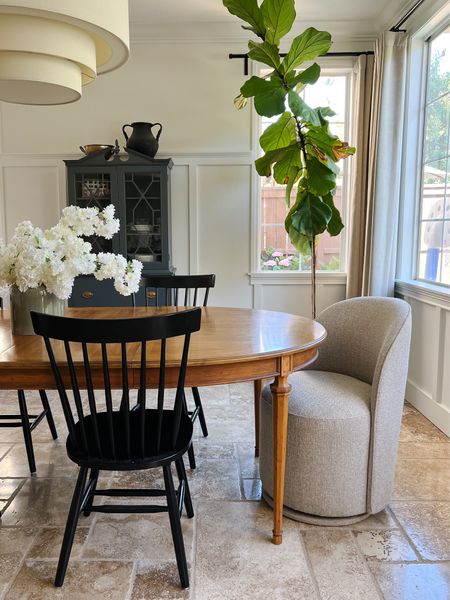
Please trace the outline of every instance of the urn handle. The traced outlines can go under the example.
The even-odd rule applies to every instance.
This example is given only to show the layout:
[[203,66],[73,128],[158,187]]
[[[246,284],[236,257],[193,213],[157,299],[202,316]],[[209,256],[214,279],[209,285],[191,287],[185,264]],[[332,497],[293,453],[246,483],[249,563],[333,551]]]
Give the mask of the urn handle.
[[159,123],[155,123],[151,125],[151,127],[158,126],[159,126],[159,130],[156,136],[156,139],[158,142],[162,131],[162,125]]
[[126,141],[128,141],[129,137],[126,132],[125,129],[127,127],[133,127],[129,124],[124,124],[122,127],[122,131]]

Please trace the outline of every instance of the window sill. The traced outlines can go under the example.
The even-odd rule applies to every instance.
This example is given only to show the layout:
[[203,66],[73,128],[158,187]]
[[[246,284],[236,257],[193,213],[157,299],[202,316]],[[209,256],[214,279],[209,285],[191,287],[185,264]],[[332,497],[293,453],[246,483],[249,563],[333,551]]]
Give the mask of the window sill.
[[[267,271],[249,273],[250,285],[311,285],[311,277],[310,272]],[[316,272],[316,283],[319,285],[346,285],[347,274],[343,272]]]
[[415,280],[397,280],[395,283],[395,292],[408,297],[430,304],[434,306],[438,306],[448,310],[450,310],[450,289],[448,288],[428,283]]

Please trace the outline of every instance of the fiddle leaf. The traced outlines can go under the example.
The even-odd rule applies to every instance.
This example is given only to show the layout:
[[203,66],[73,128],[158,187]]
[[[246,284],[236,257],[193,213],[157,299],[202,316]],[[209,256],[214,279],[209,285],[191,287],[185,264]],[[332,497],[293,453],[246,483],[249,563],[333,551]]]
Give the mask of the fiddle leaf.
[[223,0],[223,5],[227,8],[230,13],[236,16],[250,25],[250,27],[242,26],[245,29],[251,30],[260,38],[264,39],[266,30],[262,14],[256,0]]
[[336,176],[335,172],[318,160],[316,157],[308,156],[307,159],[308,186],[312,193],[317,194],[317,196],[322,196],[328,193],[336,187]]
[[239,94],[234,100],[234,105],[238,110],[242,110],[247,105],[248,99],[243,96],[241,95],[243,94]]
[[319,31],[312,27],[310,27],[294,39],[289,51],[281,64],[281,71],[285,74],[307,61],[312,60],[321,55],[326,54],[331,46],[331,35],[327,32]]
[[290,219],[289,226],[299,233],[311,239],[317,235],[325,231],[332,216],[332,209],[319,197],[307,190],[299,189],[296,202],[289,213]]
[[295,145],[290,147],[289,151],[279,160],[274,164],[273,173],[275,181],[280,184],[285,185],[289,184],[290,182],[295,183],[303,169],[299,146]]
[[355,148],[351,147],[346,143],[341,141],[337,136],[330,135],[325,127],[321,127],[309,126],[308,130],[305,134],[306,145],[308,154],[313,154],[323,163],[331,169],[335,169],[332,164],[355,153]]
[[329,194],[323,196],[322,198],[324,202],[328,205],[332,212],[331,218],[327,226],[327,230],[330,236],[336,236],[340,233],[344,226],[341,217],[339,210],[336,207],[333,200],[333,197],[330,192]]
[[286,91],[280,78],[263,79],[253,75],[241,88],[241,94],[245,97],[250,97],[254,96],[254,103],[257,113],[262,116],[270,117],[284,112]]
[[296,91],[290,90],[288,94],[288,100],[289,106],[294,115],[301,118],[305,123],[319,126],[321,122],[316,110],[309,107]]
[[356,150],[355,148],[350,146],[347,142],[341,142],[339,139],[336,144],[333,146],[332,151],[334,156],[334,160],[337,161],[341,159],[347,158],[349,156],[354,154]]
[[292,71],[286,75],[286,80],[290,88],[294,88],[299,84],[307,85],[308,84],[313,84],[317,81],[320,76],[321,70],[320,66],[316,63],[313,63],[310,67],[299,73]]
[[303,172],[303,167],[298,169],[296,173],[293,166],[290,172],[289,171],[288,180],[286,183],[285,198],[285,202],[288,208],[289,206],[290,208],[291,193],[294,185],[298,180],[301,176]]
[[311,253],[311,243],[312,239],[298,232],[292,225],[288,227],[286,226],[287,218],[285,224],[285,228],[289,236],[290,241],[294,247],[298,250],[298,252],[306,256]]
[[329,107],[319,107],[315,110],[317,110],[322,118],[325,119],[328,117],[332,117],[336,115],[336,113]]
[[265,152],[288,146],[297,141],[296,132],[296,123],[290,112],[284,112],[278,121],[269,126],[263,133],[259,139],[261,147]]
[[260,116],[271,117],[279,114],[285,110],[285,91],[281,88],[277,87],[266,90],[268,91],[254,97],[254,102],[255,110]]
[[266,92],[270,88],[281,87],[277,79],[273,81],[261,78],[262,77],[253,76],[245,82],[240,89],[242,96],[246,97],[246,98],[255,96],[257,94]]
[[272,44],[278,45],[282,37],[288,33],[291,29],[296,17],[295,4],[294,0],[263,0],[261,7],[261,11],[266,29],[265,40]]
[[[255,161],[255,166],[257,171],[259,175],[269,177],[272,172],[272,164],[273,164],[280,160],[290,151],[291,147],[287,147],[281,148],[267,152],[261,157]],[[297,147],[295,144],[295,148]]]
[[248,44],[249,50],[248,56],[253,60],[264,63],[271,67],[275,69],[279,68],[280,62],[280,58],[278,49],[276,45],[271,44],[266,41],[262,43],[258,43],[250,40]]

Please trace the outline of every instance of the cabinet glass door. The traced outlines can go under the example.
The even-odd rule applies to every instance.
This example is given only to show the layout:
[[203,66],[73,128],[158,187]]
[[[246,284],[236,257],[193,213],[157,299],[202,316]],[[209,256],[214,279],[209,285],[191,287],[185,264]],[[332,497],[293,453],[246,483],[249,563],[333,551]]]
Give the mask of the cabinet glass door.
[[162,258],[161,217],[161,172],[152,172],[146,171],[124,172],[125,196],[126,231],[126,250],[128,259],[139,259],[143,264],[145,269],[151,268],[151,263],[160,263]]
[[[84,172],[75,174],[75,204],[81,208],[95,207],[101,210],[112,203],[111,188],[111,173],[107,172]],[[113,252],[113,241],[100,237],[93,236],[84,238],[90,242],[95,253],[104,252]]]

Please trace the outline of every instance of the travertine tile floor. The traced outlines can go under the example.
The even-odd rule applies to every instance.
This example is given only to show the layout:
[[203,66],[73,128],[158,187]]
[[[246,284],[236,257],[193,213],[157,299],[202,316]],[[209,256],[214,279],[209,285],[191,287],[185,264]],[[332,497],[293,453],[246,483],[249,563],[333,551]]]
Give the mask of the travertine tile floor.
[[[52,584],[76,469],[67,459],[64,446],[65,428],[55,395],[52,399],[60,440],[53,442],[44,422],[35,432],[34,437],[38,475],[30,477],[20,430],[0,429],[0,598],[11,600],[66,599],[148,600],[152,599],[241,600],[261,599],[398,600],[450,600],[450,440],[409,405],[405,407],[394,498],[388,510],[350,527],[328,528],[304,525],[285,518],[283,545],[275,546],[270,543],[271,511],[262,500],[257,461],[253,455],[253,404],[251,384],[205,388],[202,393],[210,434],[205,440],[196,432],[197,471],[189,473],[196,514],[193,520],[182,518],[191,579],[190,590],[180,590],[167,515],[118,515],[96,514],[81,519],[64,588],[56,589]],[[149,475],[143,472],[109,476],[110,485],[149,485]],[[16,411],[16,392],[1,392],[1,409]],[[157,472],[151,477],[153,484],[162,485]]]

